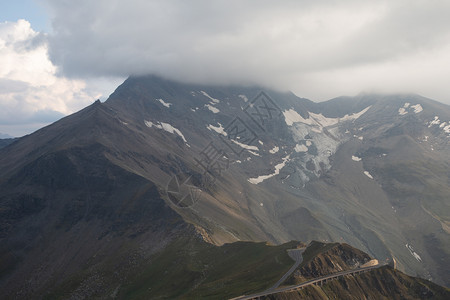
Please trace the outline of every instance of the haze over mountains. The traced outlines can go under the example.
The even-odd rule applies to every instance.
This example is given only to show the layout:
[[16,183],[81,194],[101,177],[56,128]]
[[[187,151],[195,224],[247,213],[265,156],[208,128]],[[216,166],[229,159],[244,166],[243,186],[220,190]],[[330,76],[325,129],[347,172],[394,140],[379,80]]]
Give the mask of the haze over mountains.
[[279,244],[292,240],[303,241],[345,242],[366,252],[380,261],[395,259],[398,269],[450,287],[450,143],[450,106],[416,95],[385,95],[363,94],[356,97],[341,97],[320,103],[260,87],[210,86],[183,84],[153,76],[129,77],[104,103],[98,101],[82,110],[0,149],[0,271],[0,290],[9,295],[23,296],[70,291],[71,295],[84,294],[95,284],[100,294],[116,286],[118,293],[142,261],[150,261],[155,253],[165,253],[166,246],[185,235],[216,245],[239,241],[261,241]]

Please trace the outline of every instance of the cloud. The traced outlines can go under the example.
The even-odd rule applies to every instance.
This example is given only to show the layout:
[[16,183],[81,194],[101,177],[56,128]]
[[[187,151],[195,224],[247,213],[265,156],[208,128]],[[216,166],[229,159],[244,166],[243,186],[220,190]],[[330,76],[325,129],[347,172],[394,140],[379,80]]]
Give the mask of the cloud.
[[342,95],[353,95],[363,91],[372,92],[408,92],[417,93],[450,104],[450,17],[450,2],[445,0],[395,0],[389,1],[349,0],[345,1],[331,0],[318,1],[288,0],[280,2],[264,0],[191,0],[139,0],[121,1],[117,0],[73,1],[46,0],[44,4],[53,20],[51,33],[35,32],[26,20],[0,23],[0,131],[19,136],[84,107],[99,97],[103,99],[128,75],[154,74],[185,82],[224,84],[257,84],[284,90],[291,90],[300,96],[319,101]]
[[[293,1],[199,0],[187,1],[181,0],[165,1],[131,0],[65,1],[47,0],[53,11],[53,33],[49,38],[51,59],[59,68],[61,74],[77,78],[88,76],[124,76],[150,73],[188,82],[249,84],[256,83],[276,88],[293,90],[299,95],[318,100],[365,90],[417,92],[450,103],[450,86],[442,83],[441,76],[450,76],[448,64],[450,54],[443,51],[450,45],[450,2],[445,0],[427,1],[422,0],[366,1]],[[419,74],[424,66],[428,77],[411,76],[411,72]]]
[[5,132],[11,135],[19,136],[30,132],[57,120],[63,116],[74,112],[91,103],[103,95],[103,91],[98,84],[101,80],[94,80],[94,86],[87,85],[85,81],[80,79],[69,79],[63,76],[56,76],[56,68],[48,58],[48,39],[46,34],[35,32],[31,27],[29,22],[25,20],[19,20],[15,22],[8,22],[0,23],[0,132]]

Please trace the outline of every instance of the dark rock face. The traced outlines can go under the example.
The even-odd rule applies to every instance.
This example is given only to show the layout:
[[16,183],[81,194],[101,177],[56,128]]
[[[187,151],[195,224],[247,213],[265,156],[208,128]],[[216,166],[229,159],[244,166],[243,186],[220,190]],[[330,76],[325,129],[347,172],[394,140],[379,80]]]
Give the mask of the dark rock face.
[[363,252],[357,249],[355,249],[346,244],[338,244],[325,252],[318,254],[309,262],[301,268],[294,275],[294,277],[300,277],[309,279],[312,278],[319,277],[337,272],[353,269],[362,265],[370,260],[370,256]]
[[[97,291],[109,285],[112,278],[104,273],[113,271],[119,278],[113,280],[119,285],[133,270],[135,264],[153,253],[182,232],[189,232],[188,227],[176,213],[167,206],[155,184],[148,180],[113,164],[106,158],[114,152],[94,140],[72,147],[63,147],[46,153],[14,170],[13,175],[1,182],[0,213],[0,229],[1,247],[0,251],[1,293],[11,298],[36,297],[45,295],[51,287],[62,285],[82,273],[86,280],[84,289],[92,289]],[[117,262],[112,270],[110,265],[113,260]],[[87,278],[99,278],[90,282]]]

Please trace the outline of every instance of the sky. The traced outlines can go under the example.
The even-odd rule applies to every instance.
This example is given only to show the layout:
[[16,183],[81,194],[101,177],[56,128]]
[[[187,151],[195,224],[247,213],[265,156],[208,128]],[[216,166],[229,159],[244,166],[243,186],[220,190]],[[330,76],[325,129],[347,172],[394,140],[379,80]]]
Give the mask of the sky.
[[105,100],[121,82],[131,75],[154,74],[180,81],[208,84],[256,84],[281,90],[290,90],[299,96],[316,101],[322,101],[344,95],[353,96],[362,92],[387,93],[415,93],[450,105],[450,0],[340,0],[307,1],[303,0],[269,1],[265,0],[128,0],[77,0],[0,0],[0,134],[22,136],[93,103],[97,99]]

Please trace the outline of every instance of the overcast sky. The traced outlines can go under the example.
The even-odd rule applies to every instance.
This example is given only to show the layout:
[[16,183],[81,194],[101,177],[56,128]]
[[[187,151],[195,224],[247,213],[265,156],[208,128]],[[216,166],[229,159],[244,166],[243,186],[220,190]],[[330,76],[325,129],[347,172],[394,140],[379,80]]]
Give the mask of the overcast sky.
[[343,95],[355,95],[361,92],[396,93],[400,92],[417,93],[450,105],[450,0],[335,1],[329,0],[319,1],[171,0],[152,1],[148,0],[82,0],[74,1],[48,0],[28,1],[9,1],[0,14],[0,132],[19,136],[92,103],[97,98],[105,99],[128,75],[155,74],[183,81],[220,84],[258,84],[278,89],[291,90],[299,96],[320,101]]

